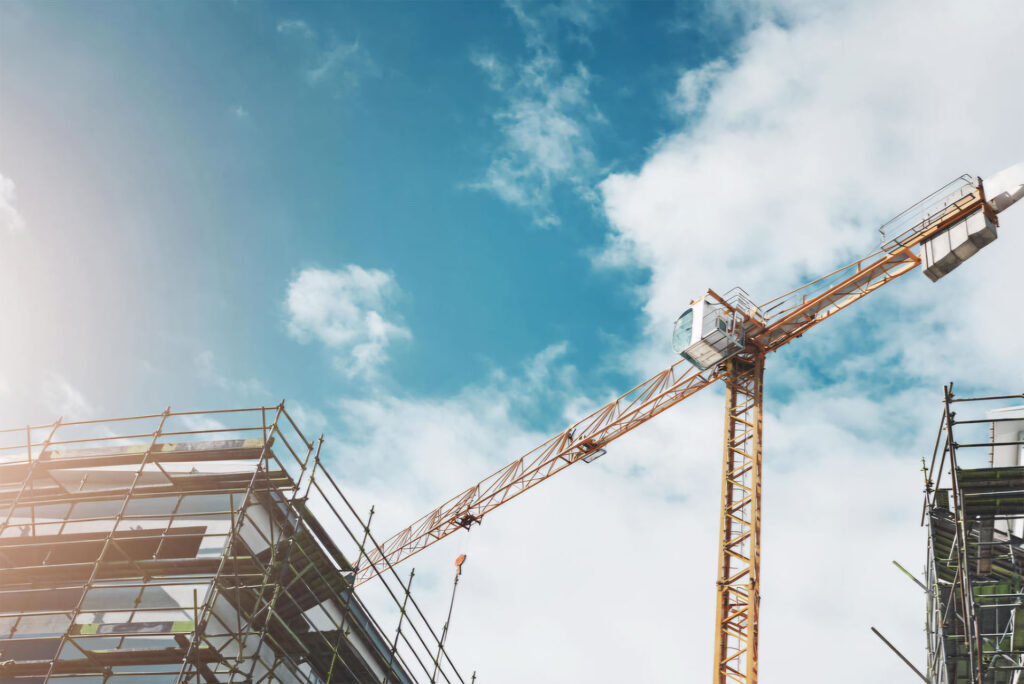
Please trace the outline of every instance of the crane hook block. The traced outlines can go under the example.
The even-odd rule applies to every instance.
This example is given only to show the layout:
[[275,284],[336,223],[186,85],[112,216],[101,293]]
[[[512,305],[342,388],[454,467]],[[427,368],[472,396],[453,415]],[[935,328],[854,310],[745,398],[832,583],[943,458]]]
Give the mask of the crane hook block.
[[477,524],[481,524],[482,521],[480,517],[475,516],[471,513],[467,513],[455,520],[456,524],[467,530],[469,530],[472,525]]

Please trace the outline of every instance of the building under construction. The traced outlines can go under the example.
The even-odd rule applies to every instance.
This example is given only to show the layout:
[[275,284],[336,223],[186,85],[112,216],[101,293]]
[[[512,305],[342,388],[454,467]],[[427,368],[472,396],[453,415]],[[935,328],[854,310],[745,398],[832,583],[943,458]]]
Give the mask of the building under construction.
[[196,413],[165,413],[123,419],[52,424],[0,431],[0,682],[331,682],[464,682],[403,580],[389,567],[380,572],[390,624],[385,629],[352,590],[354,575],[376,541],[319,457],[323,439],[308,441],[281,404],[276,407]]
[[1024,681],[1024,457],[1024,406],[1007,406],[1007,402],[1019,403],[1024,395],[985,397],[957,397],[950,386],[945,389],[944,410],[928,472],[924,518],[929,534],[927,569],[928,608],[927,615],[928,653],[928,680],[934,684],[1018,684]]

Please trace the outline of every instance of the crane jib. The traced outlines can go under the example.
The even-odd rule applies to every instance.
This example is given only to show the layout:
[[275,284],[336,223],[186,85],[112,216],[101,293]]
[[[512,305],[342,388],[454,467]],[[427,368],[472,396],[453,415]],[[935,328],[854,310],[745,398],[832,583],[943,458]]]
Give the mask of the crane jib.
[[375,549],[366,554],[367,564],[357,572],[356,586],[375,577],[378,573],[428,547],[452,533],[466,527],[460,523],[470,514],[477,523],[490,511],[511,500],[615,439],[627,433],[662,412],[722,378],[725,372],[719,369],[701,373],[684,361],[679,361],[588,416],[474,486],[455,496],[384,542],[379,550]]
[[[680,360],[472,487],[455,496],[395,535],[367,555],[367,564],[358,570],[357,585],[369,580],[388,565],[396,564],[455,532],[481,522],[484,515],[621,436],[679,402],[723,378],[725,372],[721,365],[701,371]],[[758,308],[747,302],[744,292],[739,299],[722,298],[710,290],[708,295],[730,309],[744,328],[748,345],[763,354],[777,349],[848,306],[921,264],[921,259],[912,249],[981,208],[994,220],[996,212],[985,201],[983,188],[980,182],[964,190],[961,197],[935,211],[919,202],[912,210],[925,210],[923,219],[883,245],[882,249],[801,287]],[[773,312],[767,319],[761,311]],[[965,189],[968,177],[962,176]]]

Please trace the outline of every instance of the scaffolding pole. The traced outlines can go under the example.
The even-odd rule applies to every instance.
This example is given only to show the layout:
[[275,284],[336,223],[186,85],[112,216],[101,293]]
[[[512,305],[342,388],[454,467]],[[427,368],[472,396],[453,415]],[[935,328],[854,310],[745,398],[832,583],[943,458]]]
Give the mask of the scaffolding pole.
[[282,404],[273,407],[163,413],[95,421],[62,422],[0,431],[0,624],[0,677],[53,681],[69,677],[108,677],[112,671],[126,680],[192,683],[225,681],[366,682],[465,682],[408,587],[389,565],[380,576],[385,595],[399,611],[397,630],[385,630],[353,590],[354,575],[369,548],[380,549],[369,528],[320,461],[322,440],[307,441]]
[[[925,523],[928,533],[927,583],[928,593],[927,628],[928,644],[927,681],[937,684],[1020,684],[1024,663],[1024,511],[1024,468],[1019,459],[996,466],[991,450],[988,463],[978,463],[978,454],[960,450],[970,448],[1018,446],[1019,440],[996,439],[994,426],[1022,418],[958,416],[954,408],[972,412],[984,409],[984,403],[1021,399],[1021,395],[956,397],[951,384],[944,387],[943,408],[939,434],[929,467],[925,469]],[[977,432],[990,424],[989,442],[956,439]]]

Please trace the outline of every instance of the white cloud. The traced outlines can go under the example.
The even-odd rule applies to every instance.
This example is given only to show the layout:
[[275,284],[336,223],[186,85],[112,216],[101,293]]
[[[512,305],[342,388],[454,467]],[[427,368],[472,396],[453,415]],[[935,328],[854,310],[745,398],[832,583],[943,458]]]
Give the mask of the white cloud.
[[95,408],[86,398],[81,391],[60,374],[53,372],[47,372],[44,377],[40,389],[40,394],[43,406],[56,417],[61,416],[65,422],[76,420],[86,420],[95,417]]
[[529,60],[506,66],[494,54],[475,52],[470,58],[489,78],[491,87],[503,95],[506,104],[494,116],[502,134],[502,139],[484,179],[471,187],[493,191],[504,201],[531,211],[537,225],[554,225],[560,221],[551,208],[552,191],[555,186],[566,185],[588,200],[594,198],[591,183],[597,171],[586,121],[603,121],[600,113],[589,101],[590,73],[581,63],[566,69],[553,47],[548,32],[557,30],[560,23],[567,23],[579,30],[590,28],[595,20],[587,5],[568,7],[546,6],[534,17],[519,3],[509,3],[525,35],[525,41],[532,54]]
[[354,70],[343,67],[352,65],[355,58],[360,52],[359,42],[339,43],[321,55],[316,66],[307,71],[307,79],[312,85],[321,82],[331,73],[340,69],[346,74],[346,78],[356,79]]
[[301,20],[283,20],[278,22],[276,29],[278,33],[297,36],[306,39],[311,39],[315,38],[315,34],[305,21]]
[[[708,286],[720,291],[742,284],[761,302],[877,248],[877,225],[961,172],[989,174],[1024,158],[1017,129],[1024,112],[1024,93],[1011,86],[1024,19],[1010,2],[968,8],[954,2],[924,4],[869,2],[804,9],[795,4],[780,7],[791,18],[784,26],[764,22],[749,33],[728,65],[716,60],[682,78],[674,93],[679,112],[691,117],[683,131],[661,140],[638,172],[612,175],[600,185],[612,231],[601,263],[648,268],[652,277],[642,298],[649,335],[632,357],[638,369],[662,366],[671,320]],[[876,624],[921,664],[923,597],[888,564],[894,558],[917,570],[926,550],[919,524],[920,458],[930,452],[942,382],[954,379],[1003,391],[1017,391],[1024,352],[1024,322],[1006,312],[1007,297],[1022,290],[1018,256],[1024,248],[1024,211],[1004,213],[999,248],[985,251],[937,285],[913,272],[769,360],[767,381],[785,401],[767,408],[761,679],[765,682],[817,682],[825,670],[835,682],[898,681],[907,671],[868,631]],[[837,643],[871,655],[836,671],[833,664],[842,652]],[[933,46],[950,43],[976,57],[970,64]],[[680,572],[675,585],[706,581],[709,571]],[[693,656],[703,672],[711,644],[707,638]],[[693,612],[710,629],[710,607]],[[947,93],[951,83],[962,84],[952,102]],[[679,409],[689,418],[694,406]],[[645,426],[644,436],[661,427]]]
[[[616,263],[631,262],[653,270],[645,307],[652,331],[663,331],[688,300],[709,286],[722,290],[739,283],[761,302],[878,245],[873,227],[964,170],[984,174],[1015,162],[1022,152],[1009,136],[1024,109],[1024,94],[1004,85],[1011,78],[1012,44],[1021,31],[1020,20],[1004,6],[987,6],[984,12],[971,13],[953,2],[942,10],[903,4],[866,3],[844,7],[784,29],[767,23],[747,36],[733,68],[719,72],[708,92],[705,114],[684,131],[661,142],[638,173],[612,175],[600,185],[613,231],[605,258]],[[966,31],[987,69],[976,70],[952,54],[925,60],[931,40],[959,41]],[[958,271],[959,293],[943,285],[926,295],[931,302],[972,291]],[[962,96],[948,103],[947,82],[966,82]],[[925,284],[903,287],[903,296],[917,296]],[[910,25],[924,30],[908,37]],[[986,277],[976,269],[967,279]],[[983,252],[978,260],[996,258]]]
[[470,57],[471,62],[487,75],[490,80],[489,86],[495,90],[503,90],[508,76],[508,70],[501,62],[497,56],[492,53],[482,52],[473,52]]
[[333,271],[315,268],[304,269],[289,283],[286,300],[289,334],[303,342],[315,339],[338,354],[335,358],[337,367],[351,377],[358,375],[372,376],[387,359],[387,348],[394,340],[411,339],[411,334],[388,309],[400,291],[392,275],[376,269],[364,269],[355,265]]
[[[785,24],[757,23],[728,64],[712,61],[674,91],[687,128],[659,142],[637,173],[611,175],[600,188],[612,230],[603,262],[649,269],[652,278],[641,296],[649,334],[619,365],[650,370],[668,364],[668,326],[688,300],[706,289],[745,285],[760,302],[873,248],[880,222],[964,169],[986,174],[1022,158],[1011,135],[1024,113],[1024,95],[1011,86],[1022,19],[1010,5],[974,6],[869,2],[805,10],[797,4],[753,4],[752,17],[787,16]],[[868,631],[875,624],[920,663],[923,598],[890,561],[918,569],[926,549],[919,524],[920,458],[930,450],[938,413],[939,384],[952,375],[1016,392],[1024,348],[1022,323],[1005,304],[1020,288],[1021,208],[1006,212],[999,243],[935,286],[913,273],[769,360],[766,418],[761,682],[816,684],[826,671],[833,682],[900,681],[908,672]],[[415,558],[417,596],[438,623],[446,610],[452,561],[459,552],[470,553],[450,640],[457,662],[491,681],[664,681],[683,671],[700,680],[710,670],[722,423],[722,393],[711,389],[615,442],[596,464],[575,466],[489,516],[481,527],[437,544]],[[609,398],[609,390],[579,377],[556,344],[514,373],[495,372],[487,381],[442,398],[383,395],[336,401],[336,414],[325,416],[328,450],[357,506],[378,505],[374,528],[380,540],[547,438],[535,425],[550,423],[552,433]],[[507,139],[488,187],[549,220],[550,187],[580,175],[577,151],[587,138],[577,116],[590,88],[589,73],[563,71],[547,50],[541,22],[515,5],[533,57],[514,70],[480,53],[473,60],[509,98],[499,118]],[[410,335],[388,310],[395,282],[389,274],[349,267],[340,271],[304,270],[288,288],[289,332],[301,340],[320,340],[350,367],[384,354],[388,341]],[[529,649],[531,659],[509,659],[508,643]],[[834,666],[851,647],[866,656]],[[362,592],[377,599],[372,583]]]
[[269,392],[257,378],[250,378],[243,380],[236,380],[225,375],[217,366],[213,352],[209,350],[203,350],[195,356],[195,365],[200,379],[223,390],[236,399],[252,399],[263,400],[270,396]]
[[311,441],[324,432],[327,427],[328,423],[327,419],[321,411],[298,402],[292,401],[288,401],[285,408],[297,427],[303,435],[307,441]]
[[305,79],[312,87],[333,81],[347,88],[353,88],[366,77],[379,75],[380,71],[376,64],[367,51],[359,45],[359,41],[345,42],[332,39],[328,41],[321,40],[316,32],[305,21],[299,20],[282,20],[277,25],[278,33],[296,38],[304,48],[309,66],[302,71]]
[[728,62],[723,59],[716,59],[697,68],[686,70],[682,72],[677,83],[675,92],[670,96],[668,101],[670,110],[679,115],[691,115],[700,111],[704,105],[711,89],[719,77],[728,70]]
[[248,119],[250,115],[247,109],[241,105],[234,105],[230,110],[235,117],[239,119]]
[[[985,5],[864,2],[805,8],[798,3],[748,3],[756,17],[787,16],[787,22],[756,24],[728,65],[712,62],[683,85],[680,104],[690,118],[684,131],[660,141],[637,173],[612,175],[600,187],[612,231],[603,262],[649,269],[652,277],[642,296],[649,335],[621,365],[649,369],[666,365],[670,321],[702,290],[744,284],[761,302],[876,246],[876,225],[963,170],[986,174],[1022,160],[1016,129],[1024,113],[1024,94],[1012,85],[1024,19],[1011,3]],[[939,386],[951,377],[1016,392],[1024,349],[1024,325],[1006,303],[1019,292],[1024,211],[1015,207],[1004,214],[999,243],[935,286],[912,273],[769,360],[766,420],[761,682],[817,683],[825,671],[834,682],[900,681],[908,671],[868,630],[875,624],[920,664],[923,597],[890,563],[894,558],[916,571],[926,553],[920,515],[920,457],[930,452],[939,410]],[[474,532],[436,545],[415,558],[420,598],[437,615],[444,615],[452,557],[470,547],[451,641],[459,662],[495,681],[665,681],[680,671],[704,678],[710,669],[722,419],[721,394],[712,390],[622,438],[593,466],[576,466],[493,514]],[[432,507],[543,440],[511,408],[532,399],[504,379],[442,399],[379,398],[339,403],[351,442],[339,451],[339,463],[356,478],[360,500],[378,503],[380,537],[404,526]],[[558,379],[557,357],[542,364],[549,377],[530,385],[526,370],[516,377],[527,387],[562,387],[553,404],[587,406],[607,391]],[[502,173],[511,201],[529,201],[532,190],[516,173]],[[508,642],[530,648],[531,659],[508,659]],[[851,647],[866,656],[834,666]]]
[[[670,672],[703,672],[710,660],[722,421],[721,392],[713,390],[611,444],[608,455],[593,465],[577,465],[489,515],[480,527],[437,544],[401,566],[401,573],[417,567],[416,597],[438,621],[447,607],[451,562],[458,553],[469,553],[450,641],[457,663],[494,681],[664,681]],[[834,661],[836,637],[879,655],[863,660],[848,681],[896,681],[904,667],[876,650],[866,624],[875,620],[901,635],[920,626],[919,598],[887,563],[894,557],[912,563],[924,551],[917,526],[919,465],[903,451],[928,441],[899,435],[895,425],[880,434],[865,436],[857,419],[866,411],[876,418],[908,405],[920,407],[911,419],[936,419],[918,391],[891,397],[882,407],[844,396],[845,387],[829,387],[768,415],[766,430],[770,443],[765,511],[765,612],[763,681],[817,682],[816,677],[798,678],[810,650]],[[564,359],[564,345],[554,345],[511,374],[498,372],[487,382],[442,399],[395,397],[339,401],[336,433],[345,435],[344,444],[327,433],[331,468],[346,474],[346,491],[362,509],[376,504],[375,530],[380,540],[547,438],[522,417],[532,409],[552,405],[590,407],[607,399],[606,388],[586,386]],[[386,602],[372,582],[361,590],[383,615]],[[787,634],[809,623],[817,627],[800,636],[806,648],[792,649]],[[508,659],[508,642],[530,648],[531,659]],[[559,427],[584,413],[579,409],[552,417]],[[847,559],[855,552],[858,559],[833,568],[829,559]],[[826,577],[815,577],[818,566],[831,568]],[[881,553],[885,564],[867,567]]]
[[0,173],[0,229],[4,229],[8,232],[13,233],[17,233],[25,230],[25,223],[23,218],[15,206],[16,196],[16,190],[14,182]]
[[[182,428],[188,431],[205,432],[217,430],[218,431],[226,431],[227,426],[221,421],[208,415],[183,415],[175,418],[180,422]],[[207,439],[215,439],[212,436]]]

